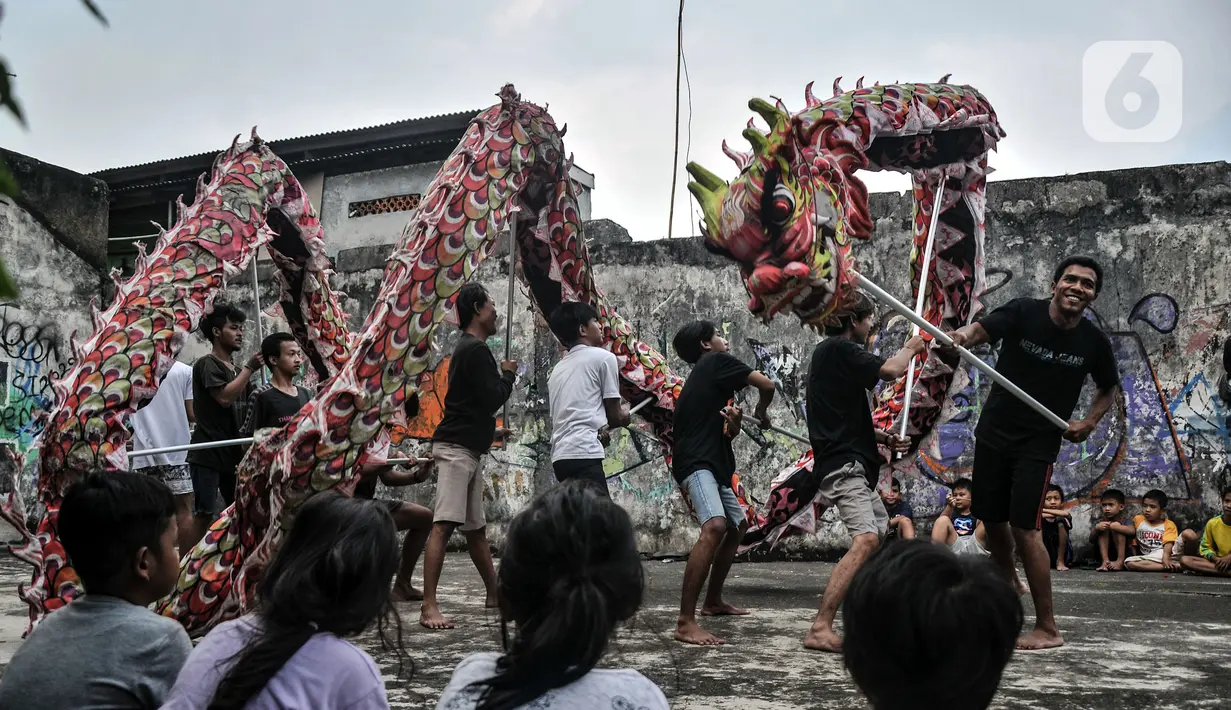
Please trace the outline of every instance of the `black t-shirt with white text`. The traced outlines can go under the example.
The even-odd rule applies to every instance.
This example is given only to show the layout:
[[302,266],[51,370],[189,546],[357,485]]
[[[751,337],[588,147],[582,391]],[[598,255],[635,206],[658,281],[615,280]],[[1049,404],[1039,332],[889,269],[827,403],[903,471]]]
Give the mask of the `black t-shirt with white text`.
[[813,472],[824,475],[854,461],[861,462],[870,481],[876,482],[882,460],[877,447],[868,392],[880,381],[880,370],[885,360],[848,338],[831,336],[819,343],[813,351],[808,377],[806,407],[809,436],[814,456]]
[[[1073,329],[1063,329],[1052,320],[1047,299],[1018,298],[997,309],[980,321],[991,343],[1003,340],[996,367],[997,371],[1064,420],[1071,417],[1079,399],[1086,376],[1091,375],[1097,387],[1102,391],[1117,386],[1120,379],[1111,345],[1106,335],[1092,322],[1083,317]],[[1054,461],[1060,449],[1062,431],[1002,387],[994,384],[983,407],[975,433],[978,440],[1008,453],[1035,460]]]
[[673,429],[674,439],[672,468],[675,480],[681,484],[691,474],[700,470],[710,470],[719,486],[730,487],[735,469],[735,459],[731,444],[724,431],[726,421],[720,413],[730,402],[735,393],[746,386],[753,369],[727,352],[710,352],[703,355],[694,366],[683,387],[675,405]]
[[249,399],[245,424],[240,428],[243,435],[252,435],[256,430],[273,427],[280,428],[286,425],[312,397],[311,392],[305,388],[296,385],[296,395],[287,394],[270,383],[256,390]]

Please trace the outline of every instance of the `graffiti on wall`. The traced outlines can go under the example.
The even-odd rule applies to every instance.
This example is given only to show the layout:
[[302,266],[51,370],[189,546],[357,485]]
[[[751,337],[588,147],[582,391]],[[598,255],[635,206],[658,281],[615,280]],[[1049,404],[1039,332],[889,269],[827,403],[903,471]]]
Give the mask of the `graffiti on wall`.
[[13,445],[20,451],[27,450],[41,430],[45,415],[52,403],[53,394],[52,385],[53,379],[63,376],[71,362],[58,356],[62,344],[52,327],[22,324],[10,310],[14,306],[0,305],[0,441]]

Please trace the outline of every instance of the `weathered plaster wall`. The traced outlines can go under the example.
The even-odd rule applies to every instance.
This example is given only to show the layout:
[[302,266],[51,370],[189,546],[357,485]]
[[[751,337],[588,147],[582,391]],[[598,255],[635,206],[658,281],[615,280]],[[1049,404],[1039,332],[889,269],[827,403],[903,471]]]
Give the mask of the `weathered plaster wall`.
[[[107,191],[104,183],[6,151],[5,156],[23,190],[20,199],[0,197],[0,255],[20,288],[19,298],[0,302],[0,444],[14,447],[25,454],[42,427],[38,414],[47,408],[52,398],[51,378],[62,374],[73,363],[69,339],[75,333],[83,340],[90,332],[89,302],[101,293],[102,276],[98,268],[106,254]],[[60,230],[71,230],[71,238]]]

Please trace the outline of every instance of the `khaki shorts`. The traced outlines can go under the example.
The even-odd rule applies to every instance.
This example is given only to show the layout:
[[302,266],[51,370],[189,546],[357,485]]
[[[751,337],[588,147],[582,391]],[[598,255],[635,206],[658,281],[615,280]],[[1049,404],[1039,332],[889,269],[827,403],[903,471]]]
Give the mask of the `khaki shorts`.
[[460,524],[463,531],[473,531],[486,527],[483,503],[483,482],[480,476],[482,465],[481,457],[464,447],[442,442],[433,442],[432,451],[437,477],[433,522],[447,522]]
[[874,533],[883,539],[887,531],[888,516],[881,498],[873,489],[866,478],[864,466],[858,462],[851,462],[825,475],[819,486],[819,494],[837,509],[839,517],[852,537],[866,533]]

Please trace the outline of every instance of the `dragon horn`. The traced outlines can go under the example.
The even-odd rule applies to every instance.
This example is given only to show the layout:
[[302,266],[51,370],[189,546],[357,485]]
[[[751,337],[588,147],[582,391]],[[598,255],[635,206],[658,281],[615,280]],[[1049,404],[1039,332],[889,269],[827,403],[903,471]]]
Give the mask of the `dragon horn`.
[[748,140],[752,147],[754,154],[763,155],[767,152],[769,147],[768,140],[765,135],[755,128],[747,128],[742,133],[743,137]]
[[759,98],[750,99],[748,106],[762,117],[766,122],[772,131],[783,128],[789,119],[788,114],[784,111]]
[[941,77],[941,78],[938,83],[939,83],[943,84],[948,83],[950,76],[951,78],[951,73],[948,73]]
[[856,85],[856,89],[863,89],[863,85],[864,77],[862,76],[857,80]]
[[726,183],[716,175],[694,162],[689,162],[686,166],[686,170],[695,180],[688,183],[687,187],[694,197],[701,209],[704,223],[703,230],[707,235],[718,236],[719,217],[722,200],[728,189]]
[[833,96],[836,97],[844,93],[839,83],[842,78],[843,77],[839,76],[835,78],[832,86],[833,90]]

